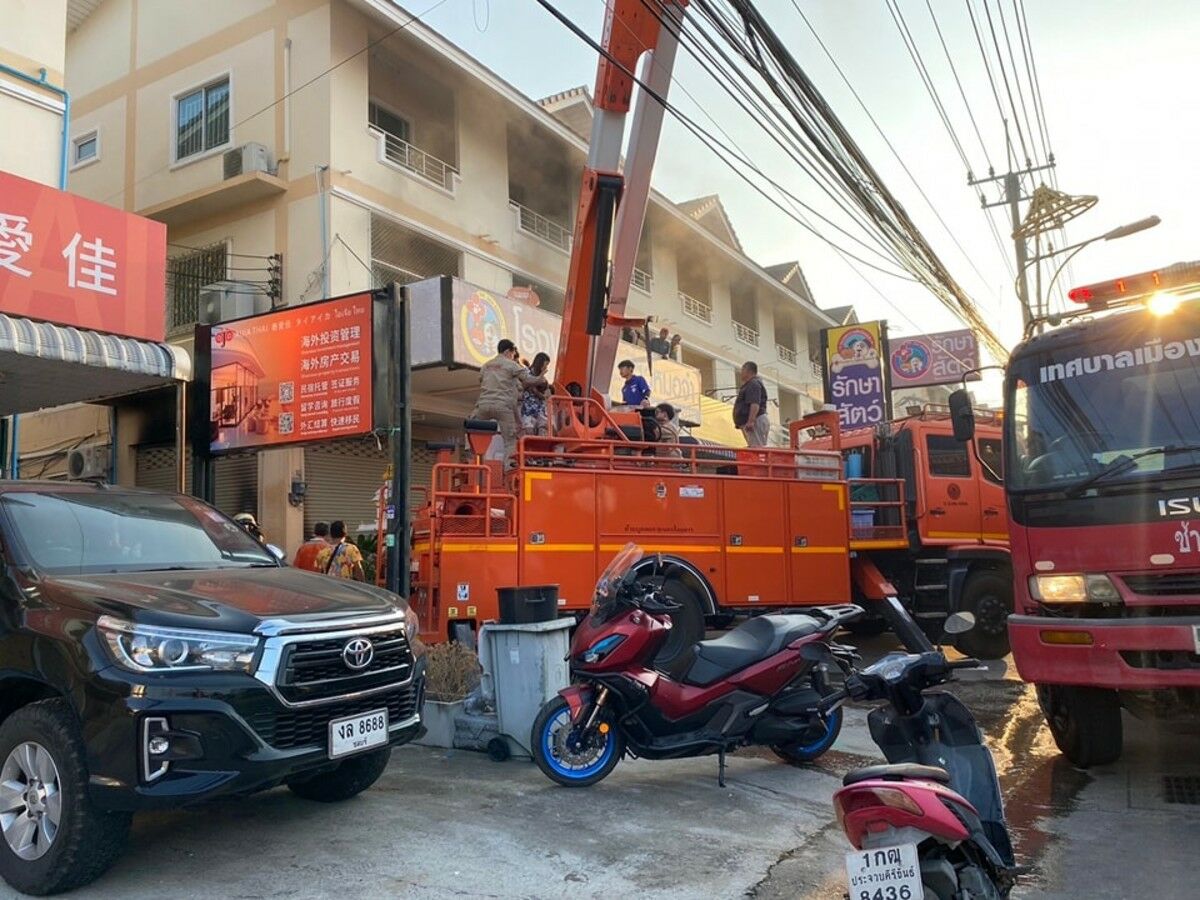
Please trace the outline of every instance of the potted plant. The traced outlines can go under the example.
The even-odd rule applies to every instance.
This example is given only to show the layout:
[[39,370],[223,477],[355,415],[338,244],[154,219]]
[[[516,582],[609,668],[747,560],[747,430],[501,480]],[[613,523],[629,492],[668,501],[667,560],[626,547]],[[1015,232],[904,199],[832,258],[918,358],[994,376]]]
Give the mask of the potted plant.
[[456,718],[462,711],[465,698],[479,685],[481,670],[478,658],[473,650],[458,642],[447,642],[428,647],[427,659],[426,697],[422,713],[426,734],[415,742],[425,745],[452,748],[454,739]]

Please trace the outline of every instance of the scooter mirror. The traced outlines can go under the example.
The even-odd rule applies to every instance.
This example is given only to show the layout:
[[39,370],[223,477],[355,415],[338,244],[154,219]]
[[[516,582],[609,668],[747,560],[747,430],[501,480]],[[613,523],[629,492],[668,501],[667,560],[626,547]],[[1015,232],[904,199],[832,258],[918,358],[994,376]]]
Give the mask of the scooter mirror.
[[969,612],[957,612],[948,617],[944,624],[944,630],[947,635],[955,635],[965,633],[973,629],[975,625],[975,618],[973,614]]

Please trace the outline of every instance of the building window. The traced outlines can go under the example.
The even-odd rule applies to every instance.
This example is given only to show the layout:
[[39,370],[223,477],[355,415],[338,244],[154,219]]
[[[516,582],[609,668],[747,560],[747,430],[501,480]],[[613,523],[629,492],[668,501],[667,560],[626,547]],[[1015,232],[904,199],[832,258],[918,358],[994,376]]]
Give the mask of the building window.
[[967,446],[950,436],[927,435],[927,446],[930,472],[932,476],[966,478],[970,477],[970,471]]
[[411,127],[409,122],[401,116],[373,101],[369,101],[369,124],[374,127],[406,143],[411,143]]
[[72,168],[79,167],[99,159],[100,151],[100,143],[98,128],[72,139],[71,164]]
[[200,310],[200,291],[204,286],[226,280],[228,276],[228,246],[224,242],[167,259],[167,294],[168,298],[167,323],[169,332],[188,330],[198,322]]
[[177,96],[175,102],[175,159],[178,161],[222,147],[230,142],[230,78],[226,76],[202,87]]

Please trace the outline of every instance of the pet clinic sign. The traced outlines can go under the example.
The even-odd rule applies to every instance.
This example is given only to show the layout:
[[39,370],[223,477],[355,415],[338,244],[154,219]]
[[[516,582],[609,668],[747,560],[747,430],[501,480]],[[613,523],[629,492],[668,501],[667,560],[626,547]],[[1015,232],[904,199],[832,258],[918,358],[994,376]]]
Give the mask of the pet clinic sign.
[[877,321],[827,329],[821,331],[826,400],[838,410],[842,427],[849,428],[873,425],[886,421],[890,414],[886,377],[883,362],[887,355],[886,322]]
[[163,224],[0,171],[0,313],[153,341],[163,341],[165,334],[165,285],[166,229]]

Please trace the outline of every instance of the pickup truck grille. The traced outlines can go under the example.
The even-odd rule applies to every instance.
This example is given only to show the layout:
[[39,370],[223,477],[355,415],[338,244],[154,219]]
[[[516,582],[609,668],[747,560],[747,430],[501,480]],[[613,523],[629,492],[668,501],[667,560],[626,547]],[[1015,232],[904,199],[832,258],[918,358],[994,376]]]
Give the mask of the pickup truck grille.
[[328,743],[328,725],[333,720],[387,707],[390,727],[416,714],[416,687],[410,684],[393,692],[345,702],[336,702],[309,709],[268,711],[252,715],[248,721],[253,730],[269,745],[278,749],[289,749],[324,746]]
[[330,638],[318,637],[289,644],[284,653],[276,684],[283,697],[292,703],[328,699],[408,679],[411,675],[413,661],[404,626],[392,630],[363,634],[373,644],[373,658],[365,668],[358,670],[349,669],[343,658],[343,650],[351,637]]

